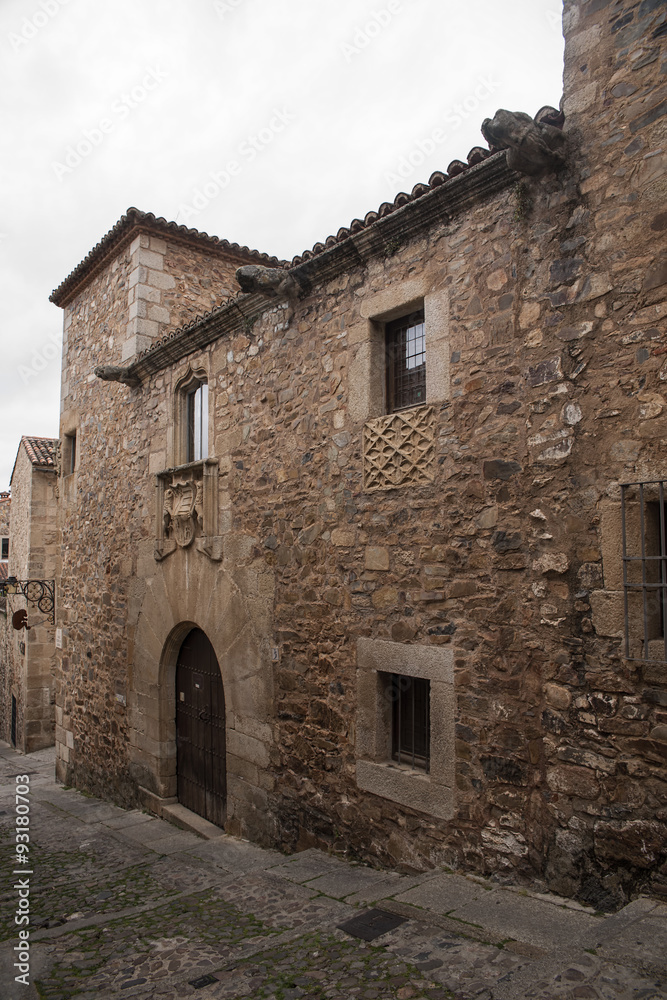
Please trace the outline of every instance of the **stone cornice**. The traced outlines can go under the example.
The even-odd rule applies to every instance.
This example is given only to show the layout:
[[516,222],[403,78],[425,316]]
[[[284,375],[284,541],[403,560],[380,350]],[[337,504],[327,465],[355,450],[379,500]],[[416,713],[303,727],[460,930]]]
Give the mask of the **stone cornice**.
[[[329,281],[343,272],[363,264],[377,256],[385,256],[437,226],[445,226],[465,210],[514,184],[518,175],[507,166],[505,152],[501,151],[383,218],[379,218],[370,226],[290,269],[290,273],[304,290],[309,291]],[[241,331],[273,307],[272,303],[259,293],[240,295],[171,334],[146,352],[127,369],[141,381],[226,335]]]

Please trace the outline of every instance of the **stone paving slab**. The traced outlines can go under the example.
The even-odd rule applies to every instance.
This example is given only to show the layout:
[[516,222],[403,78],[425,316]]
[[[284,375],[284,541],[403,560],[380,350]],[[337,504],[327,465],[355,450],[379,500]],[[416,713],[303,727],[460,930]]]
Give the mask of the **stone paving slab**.
[[[191,848],[190,835],[178,831],[172,828],[173,832],[163,831],[162,835],[154,839],[151,839],[144,845],[149,849],[159,854],[164,854],[168,855],[186,851]],[[141,829],[141,827],[135,827],[132,829]]]
[[282,862],[275,870],[289,880],[295,882],[304,883],[323,875],[328,875],[335,871],[340,872],[346,871],[348,866],[345,862],[338,858],[333,857],[315,849],[310,849],[296,855],[287,861],[282,857]]
[[104,819],[104,825],[110,829],[128,829],[132,826],[152,821],[150,815],[137,810],[127,811],[120,810],[121,816]]
[[474,995],[480,991],[490,991],[500,979],[521,969],[529,960],[512,952],[448,932],[429,924],[426,916],[424,922],[412,920],[386,935],[383,940],[383,945],[412,965],[419,971],[435,980],[458,997],[467,992]]
[[191,838],[191,846],[188,853],[202,861],[211,863],[224,870],[233,872],[244,871],[251,871],[256,868],[269,868],[285,858],[278,851],[266,850],[248,842],[229,837],[223,836],[215,840],[202,841],[193,834],[188,834]]
[[[382,872],[369,868],[359,866],[357,867],[346,867],[341,870],[336,870],[308,881],[307,884],[309,888],[323,893],[328,896],[341,899],[359,892],[367,891],[376,886],[387,881]],[[279,870],[284,871],[286,866]]]
[[610,932],[604,926],[596,935],[595,950],[600,956],[629,965],[641,972],[651,975],[661,975],[667,963],[667,906],[662,905],[647,916],[630,924],[617,932]]
[[455,907],[450,915],[454,918],[484,927],[498,941],[514,939],[542,948],[566,948],[583,941],[591,943],[601,919],[579,912],[557,907],[543,901],[498,889],[487,892],[481,897],[464,905]]
[[436,874],[404,893],[393,897],[399,902],[445,914],[467,905],[486,900],[492,890],[487,888],[475,881],[453,874],[443,873]]
[[386,900],[403,893],[424,881],[422,876],[411,876],[390,872],[383,872],[381,880],[373,883],[346,897],[346,902],[355,904],[360,903],[370,904],[382,900]]

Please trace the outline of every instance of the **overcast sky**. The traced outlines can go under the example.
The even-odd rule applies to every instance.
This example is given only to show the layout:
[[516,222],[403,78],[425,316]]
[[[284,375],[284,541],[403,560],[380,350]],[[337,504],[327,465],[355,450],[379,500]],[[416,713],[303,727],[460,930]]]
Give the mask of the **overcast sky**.
[[535,114],[543,104],[558,105],[562,91],[561,0],[143,0],[0,0],[3,144],[0,233],[3,387],[0,405],[0,488],[7,487],[21,434],[58,436],[62,311],[47,301],[50,294],[131,205],[198,229],[288,259],[421,181],[483,142],[478,126],[500,107]]

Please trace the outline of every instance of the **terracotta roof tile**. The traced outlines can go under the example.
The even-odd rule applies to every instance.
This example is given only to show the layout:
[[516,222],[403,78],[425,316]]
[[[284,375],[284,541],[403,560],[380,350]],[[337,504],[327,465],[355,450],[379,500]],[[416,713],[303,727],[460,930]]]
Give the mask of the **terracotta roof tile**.
[[286,263],[275,257],[176,223],[150,213],[145,213],[131,206],[122,217],[57,288],[51,293],[50,300],[60,306],[67,304],[83,285],[103,267],[111,253],[115,253],[132,240],[138,231],[149,231],[206,247],[212,251],[223,252],[242,258],[251,263],[260,263],[266,266],[282,266]]
[[45,467],[54,467],[55,463],[55,448],[58,442],[56,439],[22,436],[21,441],[24,446],[32,464],[36,466]]
[[[466,162],[459,160],[452,161],[447,172],[435,171],[429,179],[428,183],[417,183],[411,193],[401,192],[396,196],[393,203],[385,202],[375,211],[369,211],[363,219],[354,219],[348,227],[341,227],[335,236],[331,235],[323,242],[316,243],[311,250],[306,250],[300,255],[294,257],[291,263],[276,260],[274,265],[288,269],[303,263],[371,226],[379,219],[384,218],[405,205],[427,195],[434,189],[446,183],[452,178],[469,170],[500,150],[475,146],[469,151]],[[178,340],[182,335],[193,331],[203,322],[212,317],[222,309],[228,307],[234,299],[246,298],[245,293],[239,291],[236,296],[226,300],[221,306],[217,306],[203,315],[199,315],[182,327],[155,341],[139,355],[140,360],[171,341]],[[562,128],[564,121],[563,112],[546,105],[534,116],[534,121],[543,122]]]
[[[430,190],[465,172],[500,150],[475,146],[468,152],[467,161],[455,160],[450,163],[446,172],[437,171],[432,174],[427,184],[421,183],[416,184],[411,193],[399,192],[393,203],[384,202],[376,212],[368,212],[363,221],[355,219],[347,229],[342,228],[335,237],[331,236],[324,241],[316,243],[314,247],[293,258],[290,266],[294,267],[322,253],[335,243],[340,242],[374,223],[378,217],[383,218],[408,203],[428,194]],[[562,111],[549,106],[543,106],[534,117],[534,122],[545,123],[562,129],[564,122],[564,115]]]

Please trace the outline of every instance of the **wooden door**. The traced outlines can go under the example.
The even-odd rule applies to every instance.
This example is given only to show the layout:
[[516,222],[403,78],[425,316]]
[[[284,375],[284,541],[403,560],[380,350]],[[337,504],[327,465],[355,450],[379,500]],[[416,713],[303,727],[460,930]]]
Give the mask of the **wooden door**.
[[177,791],[179,803],[219,826],[224,826],[226,801],[225,716],[224,692],[220,670],[214,650],[204,632],[193,628],[182,644],[177,661],[176,680]]

